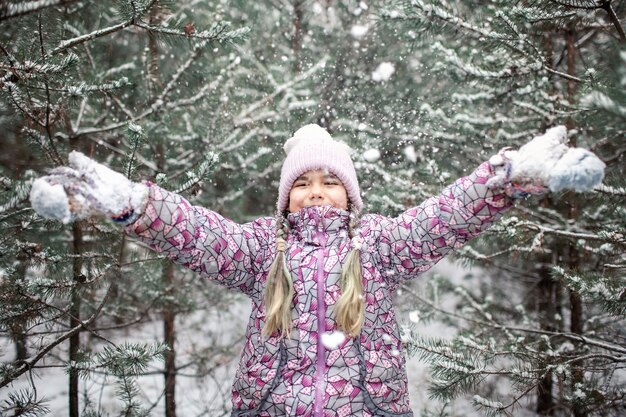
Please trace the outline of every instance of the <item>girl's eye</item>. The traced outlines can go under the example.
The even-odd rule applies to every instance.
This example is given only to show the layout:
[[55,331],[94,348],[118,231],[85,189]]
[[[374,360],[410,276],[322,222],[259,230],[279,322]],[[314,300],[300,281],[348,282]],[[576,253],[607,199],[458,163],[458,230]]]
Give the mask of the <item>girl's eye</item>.
[[334,186],[332,185],[337,185],[337,182],[329,181],[325,183],[325,185]]

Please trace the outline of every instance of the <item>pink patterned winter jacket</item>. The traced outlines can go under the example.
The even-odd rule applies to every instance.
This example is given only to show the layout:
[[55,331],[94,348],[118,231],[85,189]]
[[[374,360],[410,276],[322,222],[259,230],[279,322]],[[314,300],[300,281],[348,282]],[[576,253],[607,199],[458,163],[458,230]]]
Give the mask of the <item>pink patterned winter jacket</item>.
[[295,289],[292,308],[293,330],[289,338],[265,337],[262,332],[266,315],[263,303],[263,292],[267,274],[275,254],[275,221],[271,216],[239,225],[210,210],[192,205],[182,197],[155,186],[150,187],[149,203],[142,217],[126,228],[128,232],[179,263],[219,283],[248,295],[252,303],[252,312],[246,331],[247,337],[232,389],[233,416],[377,416],[413,416],[409,403],[404,356],[392,302],[395,290],[403,280],[413,278],[425,271],[451,251],[486,229],[512,201],[506,195],[489,190],[484,184],[493,174],[489,163],[484,163],[471,175],[461,178],[434,197],[394,218],[368,214],[360,222],[362,272],[366,309],[363,330],[357,339],[348,339],[333,349],[323,342],[323,334],[336,331],[333,309],[340,295],[339,281],[342,262],[350,250],[350,241],[347,235],[349,213],[329,206],[305,208],[288,216],[290,230],[286,255]]

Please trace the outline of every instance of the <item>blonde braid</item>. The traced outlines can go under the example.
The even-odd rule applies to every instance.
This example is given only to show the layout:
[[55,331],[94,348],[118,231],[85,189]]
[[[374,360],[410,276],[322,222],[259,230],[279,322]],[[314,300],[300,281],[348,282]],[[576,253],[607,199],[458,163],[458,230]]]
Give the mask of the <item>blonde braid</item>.
[[360,255],[362,240],[359,234],[358,226],[359,222],[359,214],[357,209],[352,208],[350,215],[349,234],[351,242],[351,250],[347,257],[342,269],[340,282],[342,294],[336,305],[335,314],[335,318],[339,328],[351,337],[357,337],[361,330],[364,321],[365,307],[364,301]]
[[287,266],[285,253],[287,245],[285,239],[288,235],[289,231],[288,225],[283,215],[279,212],[276,217],[276,255],[268,273],[265,289],[264,299],[266,314],[266,321],[263,332],[267,337],[278,331],[282,337],[286,337],[290,335],[292,321],[291,316],[291,306],[294,294],[294,289],[291,275]]

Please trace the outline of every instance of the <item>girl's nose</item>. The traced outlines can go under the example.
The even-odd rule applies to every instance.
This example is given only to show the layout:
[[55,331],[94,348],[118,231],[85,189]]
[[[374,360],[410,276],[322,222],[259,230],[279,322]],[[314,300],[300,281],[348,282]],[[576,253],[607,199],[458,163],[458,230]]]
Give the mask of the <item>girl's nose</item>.
[[322,187],[318,184],[315,183],[311,185],[311,196],[313,197],[317,197],[321,196]]

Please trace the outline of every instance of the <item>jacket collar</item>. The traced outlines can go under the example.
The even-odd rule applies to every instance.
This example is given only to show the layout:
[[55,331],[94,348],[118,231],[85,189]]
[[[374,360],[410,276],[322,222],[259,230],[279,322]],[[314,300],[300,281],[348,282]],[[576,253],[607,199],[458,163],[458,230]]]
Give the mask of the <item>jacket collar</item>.
[[332,245],[336,240],[340,241],[347,238],[350,213],[345,210],[335,208],[331,206],[307,206],[295,213],[290,213],[287,217],[290,230],[290,238],[319,246],[325,246]]

